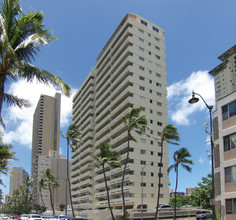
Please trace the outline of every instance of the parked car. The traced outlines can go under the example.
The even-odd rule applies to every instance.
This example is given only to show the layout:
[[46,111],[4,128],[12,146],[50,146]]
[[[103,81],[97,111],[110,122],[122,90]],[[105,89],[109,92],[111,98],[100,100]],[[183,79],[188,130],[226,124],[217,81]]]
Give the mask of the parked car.
[[22,220],[28,220],[29,216],[28,214],[23,214],[19,216],[19,219]]
[[36,214],[29,214],[28,220],[42,220],[42,217],[40,215]]
[[160,205],[158,208],[159,211],[164,210],[169,210],[173,208],[169,205]]
[[212,217],[212,213],[209,211],[198,211],[196,214],[196,218],[197,220],[201,219],[205,219],[210,218]]

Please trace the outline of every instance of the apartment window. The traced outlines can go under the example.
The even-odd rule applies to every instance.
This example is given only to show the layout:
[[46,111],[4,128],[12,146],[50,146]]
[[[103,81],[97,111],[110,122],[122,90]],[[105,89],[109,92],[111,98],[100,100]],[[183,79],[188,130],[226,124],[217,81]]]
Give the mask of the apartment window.
[[157,103],[158,106],[162,106],[162,103],[158,102]]
[[159,187],[163,187],[163,184],[158,184]]
[[158,73],[156,73],[156,77],[161,78],[161,75]]
[[161,195],[158,197],[163,198],[163,194],[159,194]]
[[152,93],[152,90],[150,88],[149,92]]
[[148,54],[151,55],[151,52],[149,50]]
[[141,111],[145,111],[145,108],[144,107],[140,107]]
[[162,143],[160,142],[158,142],[158,146],[162,146]]
[[154,175],[154,173],[152,171],[151,174],[152,178]]
[[143,33],[145,32],[141,29],[139,29],[140,34],[141,33]]
[[153,130],[150,130],[150,134],[153,134]]
[[156,55],[155,56],[156,58],[160,60],[160,56]]
[[144,61],[144,58],[143,57],[139,57],[139,60]]
[[153,166],[154,164],[154,162],[150,162],[150,165]]
[[152,192],[151,194],[151,198],[154,198],[154,194]]
[[141,186],[146,187],[146,183],[140,183]]
[[140,130],[142,132],[146,132],[146,129],[143,127],[141,127]]
[[152,29],[157,32],[159,32],[159,29],[153,26]]
[[146,150],[141,149],[140,152],[140,154],[146,154]]
[[152,84],[152,80],[149,80],[149,83]]
[[141,159],[140,164],[142,165],[146,165],[146,161],[142,161]]
[[157,92],[157,94],[156,92],[157,96],[161,97],[161,93]]
[[139,79],[144,81],[146,79],[142,76],[139,76]]
[[161,112],[157,112],[158,117],[159,116],[162,116],[162,113]]
[[160,48],[161,47],[156,46],[155,45],[155,50],[156,48],[159,52]]
[[142,143],[146,143],[146,139],[141,138],[140,141]]
[[160,152],[158,152],[158,156],[161,156],[163,154]]
[[151,101],[150,99],[150,103],[153,103],[152,99]]
[[146,98],[142,96],[140,96],[140,100],[145,100]]
[[141,24],[145,25],[146,26],[147,26],[147,22],[146,22],[142,20],[141,19]]
[[129,174],[132,175],[134,174],[134,171],[129,171]]
[[160,39],[156,37],[155,38],[155,39],[158,43],[160,40]]
[[144,71],[144,67],[140,66],[139,65],[139,69],[143,71]]
[[150,123],[153,124],[153,120],[150,120]]
[[162,122],[157,122],[158,127],[159,126],[162,126]]
[[161,87],[161,84],[160,83],[156,83],[157,88],[158,87]]
[[150,144],[153,145],[153,141],[151,139]]
[[152,43],[148,42],[148,45],[151,46],[151,44]]
[[161,136],[161,132],[157,132],[157,135],[160,136]]
[[163,173],[158,173],[158,177],[163,177]]
[[146,176],[146,172],[141,172],[143,171],[140,172],[141,176]]
[[151,183],[151,187],[154,187],[154,185],[155,184]]
[[139,39],[140,42],[144,42],[144,39],[140,38]]
[[223,120],[225,120],[235,115],[236,115],[236,100],[222,107],[222,116]]
[[150,111],[151,115],[153,112],[153,110],[151,108]]
[[148,36],[151,37],[151,34],[148,33]]
[[163,163],[158,163],[158,167],[163,167]]
[[154,155],[154,152],[152,151],[149,153],[152,155]]
[[131,159],[130,158],[129,163],[134,163],[134,161],[135,160]]
[[226,199],[226,214],[236,214],[236,199],[235,198],[233,199]]
[[226,151],[236,148],[236,133],[229,135],[224,137],[224,151]]
[[140,86],[140,90],[145,91],[145,88],[142,86]]
[[149,73],[152,74],[152,72],[153,71],[149,70]]
[[140,47],[139,46],[139,50],[142,52],[144,52],[144,49]]
[[230,167],[226,167],[225,170],[225,181],[226,183],[236,181],[236,166],[232,166]]

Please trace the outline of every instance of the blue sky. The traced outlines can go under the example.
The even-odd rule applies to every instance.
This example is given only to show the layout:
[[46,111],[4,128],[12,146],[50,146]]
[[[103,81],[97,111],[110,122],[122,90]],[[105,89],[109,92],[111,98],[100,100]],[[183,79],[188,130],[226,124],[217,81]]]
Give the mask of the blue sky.
[[[84,1],[80,0],[22,0],[21,5],[26,12],[30,9],[43,10],[45,17],[45,26],[51,29],[58,40],[53,42],[48,46],[43,47],[37,59],[34,64],[58,75],[72,87],[74,93],[79,87],[96,62],[97,56],[126,13],[136,13],[161,27],[165,30],[166,44],[169,123],[173,123],[178,128],[181,138],[180,144],[191,152],[194,165],[191,174],[181,168],[179,182],[178,191],[185,191],[185,187],[195,187],[201,178],[211,172],[210,160],[207,156],[207,152],[210,148],[209,143],[204,143],[208,140],[203,124],[209,121],[209,113],[203,102],[192,105],[187,103],[193,89],[202,95],[209,105],[215,105],[213,78],[207,73],[221,62],[216,58],[235,44],[236,34],[236,15],[235,11],[236,5],[236,0],[156,0],[88,0]],[[54,89],[35,83],[25,86],[25,82],[20,81],[7,85],[7,90],[22,97],[27,98],[32,102],[32,108],[23,110],[4,108],[3,115],[7,125],[4,141],[11,143],[14,147],[18,161],[12,162],[12,166],[23,166],[30,174],[32,120],[35,107],[41,93],[52,95],[56,94]],[[71,121],[71,100],[62,96],[61,130],[65,131]],[[6,194],[9,189],[9,177],[2,176],[7,187],[1,187]],[[172,163],[172,154],[180,148],[170,145],[170,163]],[[171,172],[170,177],[171,189],[175,187],[175,175]],[[65,153],[65,142],[61,141],[60,148],[61,154]]]

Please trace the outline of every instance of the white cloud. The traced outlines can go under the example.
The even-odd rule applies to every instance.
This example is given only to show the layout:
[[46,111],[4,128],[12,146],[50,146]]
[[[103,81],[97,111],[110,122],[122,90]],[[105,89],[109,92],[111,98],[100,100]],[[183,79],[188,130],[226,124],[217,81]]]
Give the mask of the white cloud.
[[[168,95],[168,99],[169,113],[172,120],[176,123],[180,125],[188,125],[190,121],[189,117],[193,113],[199,111],[205,110],[207,109],[203,101],[201,99],[198,104],[189,104],[188,101],[191,97],[193,91],[203,96],[204,99],[208,105],[214,105],[214,85],[213,78],[209,75],[208,71],[198,71],[192,73],[187,79],[174,83],[167,87]],[[200,96],[195,96],[198,97],[200,100]]]
[[204,160],[201,156],[198,161],[199,161],[199,163],[203,164],[205,160]]
[[[11,94],[16,95],[19,97],[29,100],[31,104],[31,108],[24,108],[20,109],[16,107],[5,107],[3,111],[3,116],[6,123],[6,128],[4,136],[4,141],[7,143],[19,143],[26,146],[31,147],[32,135],[32,125],[33,115],[37,104],[41,94],[49,95],[50,96],[54,96],[56,92],[61,92],[52,87],[42,84],[35,81],[32,83],[28,83],[24,80],[19,80],[19,81],[12,83],[9,88],[7,92]],[[61,97],[61,128],[65,127],[70,122],[72,110],[72,99],[76,91],[75,89],[72,89],[72,94],[70,98],[67,97],[62,94]]]

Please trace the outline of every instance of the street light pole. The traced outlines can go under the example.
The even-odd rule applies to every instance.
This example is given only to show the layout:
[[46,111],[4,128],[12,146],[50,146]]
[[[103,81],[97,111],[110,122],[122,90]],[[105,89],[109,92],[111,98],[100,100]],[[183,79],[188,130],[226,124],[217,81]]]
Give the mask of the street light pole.
[[212,207],[212,219],[214,220],[216,219],[215,208],[215,189],[214,172],[214,148],[212,128],[212,113],[213,105],[209,106],[200,94],[196,93],[193,90],[192,94],[192,98],[188,101],[190,104],[193,104],[199,101],[199,99],[194,96],[197,95],[202,99],[202,100],[205,104],[209,111],[210,117],[210,133],[211,151],[211,158],[212,162],[211,166],[212,178],[212,186],[211,199],[213,204],[211,205]]
[[141,186],[141,219],[143,220],[143,175],[144,177],[143,173],[144,175],[144,170],[147,165],[147,164],[143,166],[142,167],[142,176],[141,174],[142,178],[142,179],[141,183],[142,181]]

